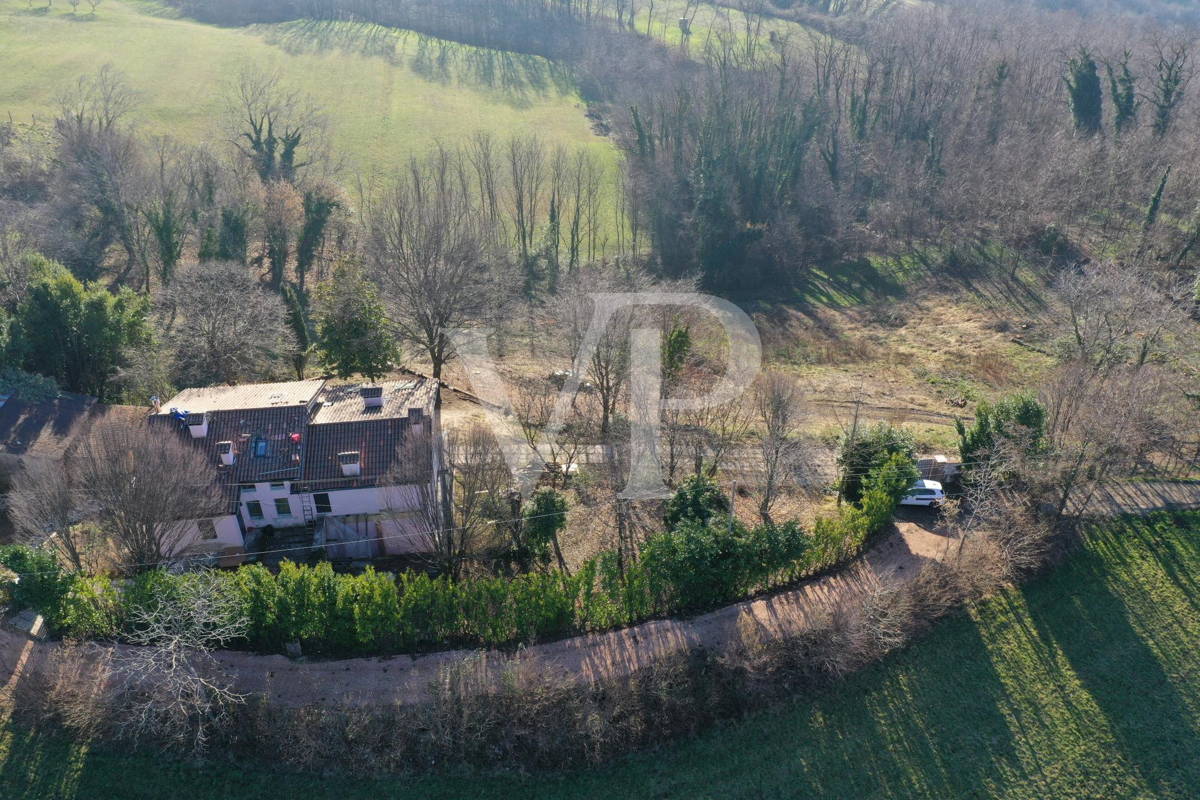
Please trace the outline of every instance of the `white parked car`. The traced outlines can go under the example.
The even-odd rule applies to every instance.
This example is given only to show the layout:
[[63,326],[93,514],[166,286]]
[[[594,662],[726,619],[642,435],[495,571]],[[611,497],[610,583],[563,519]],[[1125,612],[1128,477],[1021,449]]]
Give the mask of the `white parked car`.
[[931,480],[918,480],[909,490],[906,496],[901,501],[899,505],[936,507],[941,506],[947,499],[941,483]]

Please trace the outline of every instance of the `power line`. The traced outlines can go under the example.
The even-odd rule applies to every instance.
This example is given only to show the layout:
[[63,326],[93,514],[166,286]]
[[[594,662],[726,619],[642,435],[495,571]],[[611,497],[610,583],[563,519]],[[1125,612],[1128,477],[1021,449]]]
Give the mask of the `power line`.
[[[149,562],[114,564],[112,569],[121,569],[145,567],[157,567],[185,560],[187,556]],[[418,536],[426,536],[431,534],[415,534],[409,533],[396,536],[380,536],[332,543],[348,545],[381,541],[401,538],[410,540]],[[259,556],[314,549],[312,545],[299,545],[290,547],[259,551],[252,554]],[[438,529],[437,533],[451,533],[467,530],[474,526],[454,526],[456,527]],[[561,516],[556,512],[521,517],[520,520],[527,520]],[[513,520],[496,519],[483,521],[479,524],[492,526],[508,524]],[[19,577],[53,574],[52,570],[14,573]],[[589,507],[589,510],[616,503],[620,498],[614,498]]]

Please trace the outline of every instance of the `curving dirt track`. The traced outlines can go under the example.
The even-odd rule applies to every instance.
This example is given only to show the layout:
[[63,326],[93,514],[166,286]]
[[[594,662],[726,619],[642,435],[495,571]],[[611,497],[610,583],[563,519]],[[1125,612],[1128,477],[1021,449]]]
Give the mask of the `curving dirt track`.
[[[853,567],[774,595],[740,603],[694,618],[652,621],[621,630],[528,646],[516,657],[492,651],[451,651],[424,655],[309,662],[237,652],[219,653],[219,662],[233,675],[239,691],[261,695],[282,706],[295,707],[313,704],[417,704],[429,698],[444,671],[466,666],[482,681],[499,677],[517,661],[523,671],[558,677],[578,683],[628,675],[663,656],[701,647],[720,651],[737,645],[752,637],[761,641],[802,630],[816,612],[853,599],[881,577],[914,575],[925,561],[943,557],[955,541],[931,528],[934,515],[914,510],[895,523],[890,534]],[[1113,486],[1092,500],[1087,513],[1096,515],[1200,507],[1200,484],[1144,484]],[[53,667],[49,661],[58,644],[35,643],[6,627],[0,629],[0,697],[22,680],[36,679]]]
[[[619,630],[524,647],[517,656],[491,651],[449,651],[425,655],[321,661],[293,661],[281,655],[263,656],[240,652],[218,653],[218,661],[232,676],[239,692],[266,696],[271,702],[288,707],[322,704],[378,705],[419,703],[429,698],[439,677],[447,670],[466,666],[482,681],[500,677],[517,659],[523,671],[561,678],[578,683],[628,675],[664,656],[701,647],[719,650],[738,645],[751,635],[763,640],[804,629],[813,613],[854,597],[885,575],[915,574],[924,561],[942,556],[951,540],[914,522],[899,521],[889,536],[856,565],[781,593],[732,605],[711,613],[687,619],[657,620]],[[48,670],[55,644],[33,643],[7,628],[0,631],[0,687],[38,676]]]

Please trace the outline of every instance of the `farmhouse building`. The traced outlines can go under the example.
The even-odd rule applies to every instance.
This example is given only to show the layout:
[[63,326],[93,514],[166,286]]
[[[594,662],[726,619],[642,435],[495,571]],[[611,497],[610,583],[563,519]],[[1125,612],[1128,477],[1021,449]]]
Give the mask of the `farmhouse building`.
[[197,456],[209,460],[216,468],[230,499],[228,515],[198,521],[187,541],[189,550],[231,556],[244,552],[248,544],[285,529],[308,529],[314,547],[323,547],[331,558],[367,558],[404,554],[426,548],[430,527],[439,524],[446,501],[436,382],[425,380],[386,382],[368,385],[332,385],[323,380],[187,389],[157,408],[150,418],[151,424],[169,428],[196,447]]

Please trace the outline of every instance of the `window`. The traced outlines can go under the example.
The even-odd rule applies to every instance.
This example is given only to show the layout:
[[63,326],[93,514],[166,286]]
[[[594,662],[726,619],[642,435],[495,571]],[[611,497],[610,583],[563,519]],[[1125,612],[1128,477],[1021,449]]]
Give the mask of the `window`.
[[321,514],[330,514],[332,511],[330,496],[328,493],[321,493],[313,495],[314,498],[316,513]]
[[213,540],[217,539],[217,533],[214,521],[210,519],[202,519],[198,521],[198,526],[201,540]]
[[260,501],[249,501],[246,505],[247,511],[251,519],[262,520],[264,515]]
[[279,489],[285,489],[285,482],[272,482],[269,487],[274,490]]
[[247,494],[255,492],[256,488],[256,485],[252,483],[248,484],[241,484],[239,488],[242,494]]
[[253,453],[254,457],[267,457],[268,442],[266,438],[262,437],[256,437],[253,441]]
[[279,516],[291,516],[291,511],[290,502],[288,498],[277,498],[274,500],[276,515]]

